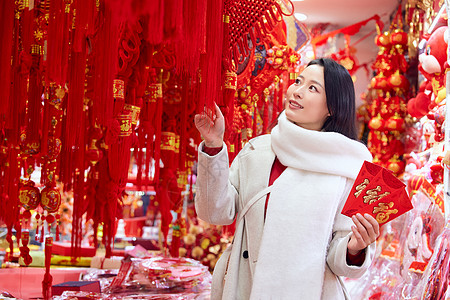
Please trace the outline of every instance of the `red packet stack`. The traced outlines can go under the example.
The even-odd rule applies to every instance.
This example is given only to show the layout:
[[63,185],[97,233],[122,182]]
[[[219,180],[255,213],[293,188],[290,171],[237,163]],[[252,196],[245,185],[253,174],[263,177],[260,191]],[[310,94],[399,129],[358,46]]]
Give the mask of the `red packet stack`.
[[389,170],[369,162],[365,161],[357,177],[341,213],[350,217],[358,213],[364,214],[367,213],[371,215],[377,220],[380,225],[392,220],[413,208],[408,195],[405,189],[406,185],[392,174]]

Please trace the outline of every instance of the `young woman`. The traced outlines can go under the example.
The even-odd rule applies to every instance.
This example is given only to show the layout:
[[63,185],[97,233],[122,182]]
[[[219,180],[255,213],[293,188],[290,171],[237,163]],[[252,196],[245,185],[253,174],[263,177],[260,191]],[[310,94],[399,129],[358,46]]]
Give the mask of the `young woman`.
[[217,106],[214,120],[205,114],[195,115],[195,124],[204,139],[199,148],[197,187],[195,203],[198,216],[209,223],[221,225],[231,224],[237,218],[237,226],[232,246],[226,250],[216,265],[213,278],[211,299],[344,299],[348,297],[339,276],[359,277],[369,268],[375,249],[375,242],[379,234],[379,225],[373,217],[367,214],[350,218],[340,213],[364,160],[371,161],[372,157],[366,147],[356,140],[355,119],[355,96],[353,82],[347,70],[333,60],[324,58],[311,61],[287,91],[284,111],[279,115],[278,122],[270,134],[259,136],[249,141],[235,159],[230,168],[223,136],[225,128],[223,116]]

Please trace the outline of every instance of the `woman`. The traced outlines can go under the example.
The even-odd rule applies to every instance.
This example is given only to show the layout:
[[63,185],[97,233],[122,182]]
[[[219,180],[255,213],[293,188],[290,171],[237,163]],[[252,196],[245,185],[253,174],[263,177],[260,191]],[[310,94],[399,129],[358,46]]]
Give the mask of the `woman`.
[[372,216],[359,214],[351,219],[340,213],[364,160],[372,161],[371,155],[365,146],[356,140],[355,119],[355,98],[353,82],[347,70],[333,60],[324,58],[311,61],[287,91],[284,111],[279,115],[278,122],[270,134],[257,137],[249,141],[234,160],[230,168],[223,136],[225,128],[223,116],[217,106],[214,120],[203,114],[195,116],[195,124],[204,139],[199,147],[196,207],[198,216],[209,223],[221,225],[231,224],[237,217],[237,226],[232,247],[226,250],[216,265],[213,277],[212,299],[344,299],[348,297],[339,276],[359,277],[369,268],[375,249],[375,242],[379,234],[379,225]]

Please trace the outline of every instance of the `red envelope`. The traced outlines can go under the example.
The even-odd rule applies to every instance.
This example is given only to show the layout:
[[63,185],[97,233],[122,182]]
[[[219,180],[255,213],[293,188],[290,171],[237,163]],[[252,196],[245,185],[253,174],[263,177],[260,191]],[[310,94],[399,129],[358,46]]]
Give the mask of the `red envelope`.
[[396,177],[388,170],[382,167],[369,162],[365,161],[357,177],[341,213],[347,216],[351,217],[357,213],[363,214],[367,213],[371,215],[377,220],[380,225],[392,220],[413,208],[409,197],[405,190],[406,185]]

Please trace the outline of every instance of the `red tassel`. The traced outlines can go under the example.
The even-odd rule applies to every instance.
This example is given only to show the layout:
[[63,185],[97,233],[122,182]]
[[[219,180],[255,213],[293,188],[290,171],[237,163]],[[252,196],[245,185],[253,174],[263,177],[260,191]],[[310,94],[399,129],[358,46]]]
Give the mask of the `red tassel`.
[[45,272],[44,277],[42,283],[42,293],[45,300],[47,300],[51,298],[52,294],[51,290],[53,278],[50,273],[51,253],[52,253],[53,239],[52,237],[47,237],[45,240]]
[[39,241],[41,243],[45,242],[44,241],[45,230],[44,225],[44,221],[42,218],[41,222],[42,220],[41,225],[41,233]]
[[[87,205],[84,199],[85,195],[84,190],[84,172],[75,172],[73,187],[74,202],[73,209],[72,235],[71,238],[72,254],[71,252],[72,257],[78,257],[80,256],[82,237],[83,237],[82,232],[82,214],[86,211]],[[77,163],[74,168],[78,169],[83,166],[83,161]],[[84,150],[84,149],[79,151],[78,156],[83,156]],[[58,228],[58,222],[57,220],[57,230]]]
[[85,124],[79,121],[83,118],[84,113],[83,109],[84,105],[85,78],[86,56],[85,48],[83,46],[82,52],[76,52],[72,51],[70,64],[71,64],[69,87],[70,92],[68,97],[65,130],[65,141],[64,148],[67,150],[73,149],[76,145],[77,141],[81,138],[84,128],[83,125]]
[[[47,46],[48,51],[47,58],[47,70],[46,74],[47,78],[47,82],[54,82],[58,85],[64,85],[66,81],[66,76],[68,61],[68,50],[69,43],[68,39],[70,22],[69,21],[70,11],[66,11],[66,5],[64,1],[51,1],[50,4]],[[84,14],[79,4],[76,10],[76,28],[75,32],[78,32],[84,27],[79,25]],[[79,1],[77,2],[86,5],[85,1]]]
[[161,145],[162,123],[163,103],[162,98],[157,102],[156,115],[154,120],[155,128],[154,156],[155,166],[155,171],[153,179],[153,182],[156,184],[160,183],[159,182],[160,167],[161,151],[160,145]]
[[112,117],[113,113],[114,100],[112,87],[117,68],[118,59],[117,58],[117,51],[111,51],[111,49],[118,49],[119,35],[119,30],[118,23],[113,21],[113,13],[112,8],[107,1],[100,1],[100,5],[96,25],[97,23],[95,39],[92,40],[93,44],[93,51],[92,55],[93,59],[93,68],[94,72],[93,77],[96,79],[93,81],[92,116],[92,120],[98,120],[99,125],[105,126]]
[[220,91],[222,86],[222,78],[221,74],[222,68],[222,61],[223,39],[216,37],[221,37],[223,33],[223,1],[219,0],[213,0],[208,2],[207,8],[206,25],[206,53],[201,56],[200,64],[201,74],[200,99],[206,99],[205,102],[206,107],[214,111],[214,100],[219,106],[223,106],[223,102],[221,98],[222,94]]
[[[14,147],[7,150],[8,155],[7,160],[9,164],[8,166],[4,168],[3,179],[1,183],[2,188],[1,203],[4,210],[0,212],[0,216],[6,225],[9,233],[12,232],[13,226],[17,226],[16,222],[19,218],[20,213],[20,209],[18,196],[19,187],[18,187],[20,176],[20,166],[17,164],[20,160],[18,156],[19,149]],[[12,245],[10,241],[10,246]]]
[[37,225],[36,229],[35,236],[35,241],[38,241],[39,239],[39,228],[40,216],[38,212],[35,217],[36,221],[36,227]]
[[164,0],[164,15],[163,19],[164,27],[164,41],[176,41],[181,39],[182,28],[183,22],[183,0]]
[[179,157],[179,163],[178,168],[183,171],[186,169],[186,150],[188,138],[187,133],[187,129],[189,125],[187,124],[188,120],[188,104],[190,99],[188,94],[189,90],[189,79],[185,76],[183,79],[183,91],[181,115],[180,124],[180,134]]
[[164,184],[159,184],[156,188],[156,196],[159,203],[159,205],[161,216],[161,232],[164,238],[164,244],[166,248],[167,246],[167,238],[169,230],[169,225],[171,224],[172,220],[172,215],[170,212],[170,198],[169,198],[167,189],[165,188],[165,184],[163,183]]
[[[32,65],[29,76],[28,101],[28,105],[26,123],[26,145],[40,144],[40,134],[42,121],[41,120],[42,99],[41,97],[43,92],[42,81],[42,77],[39,69],[40,53],[33,53],[32,58]],[[38,149],[29,149],[31,150],[38,151]]]
[[8,231],[7,232],[6,240],[9,244],[10,252],[9,251],[10,256],[10,260],[11,262],[14,254],[14,241],[12,239],[12,226],[7,226]]
[[[153,1],[146,1],[145,6],[143,10],[147,12],[148,16],[146,20],[148,24],[147,27],[145,39],[151,44],[155,45],[159,44],[163,41],[164,29],[165,1],[163,0],[155,0]],[[174,22],[178,22],[177,20]]]
[[13,102],[9,101],[10,97],[11,77],[12,72],[11,59],[13,43],[14,19],[15,14],[14,11],[14,1],[0,1],[0,18],[2,21],[2,26],[0,26],[0,40],[2,41],[2,45],[0,48],[0,70],[2,70],[0,73],[0,102],[2,103],[0,106],[0,116],[6,115],[9,112],[10,106]]
[[173,228],[172,238],[170,248],[170,253],[171,257],[179,257],[180,238],[180,231],[179,229],[175,229]]
[[263,105],[263,122],[262,120],[263,126],[263,130],[262,134],[268,133],[267,132],[267,130],[269,122],[269,104],[268,97],[267,97],[264,102]]
[[197,75],[197,71],[199,68],[200,58],[200,54],[205,52],[206,21],[207,1],[205,0],[185,0],[183,7],[183,36],[181,41],[175,44],[176,54],[177,59],[176,64],[176,73],[181,74],[182,72],[193,78]]

